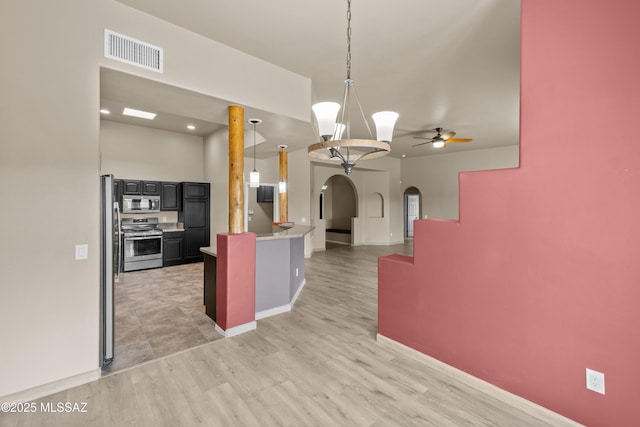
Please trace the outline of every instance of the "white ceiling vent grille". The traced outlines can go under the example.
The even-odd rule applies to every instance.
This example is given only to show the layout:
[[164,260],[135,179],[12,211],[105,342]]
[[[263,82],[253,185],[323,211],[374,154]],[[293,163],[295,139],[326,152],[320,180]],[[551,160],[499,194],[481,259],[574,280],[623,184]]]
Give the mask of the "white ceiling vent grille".
[[105,57],[150,70],[163,73],[163,49],[153,45],[114,32],[105,28],[104,53]]

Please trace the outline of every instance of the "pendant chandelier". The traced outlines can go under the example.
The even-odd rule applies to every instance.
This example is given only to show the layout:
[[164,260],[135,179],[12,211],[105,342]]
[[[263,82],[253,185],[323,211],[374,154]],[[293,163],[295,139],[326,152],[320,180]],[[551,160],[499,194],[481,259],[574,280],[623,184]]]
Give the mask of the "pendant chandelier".
[[262,119],[250,119],[247,121],[253,125],[253,170],[250,174],[250,187],[255,188],[260,186],[260,182],[259,173],[256,169],[256,125],[262,123]]
[[[323,142],[315,143],[308,147],[308,153],[310,157],[326,160],[340,160],[347,175],[351,173],[355,165],[359,160],[370,159],[385,156],[391,151],[390,143],[392,139],[393,129],[398,116],[397,112],[385,111],[379,112],[372,115],[375,125],[377,135],[375,139],[357,95],[354,82],[351,78],[351,0],[347,0],[347,56],[346,77],[342,105],[335,102],[321,102],[313,105],[312,109],[316,117],[318,132]],[[352,108],[359,112],[367,130],[370,138],[351,138],[351,112]]]

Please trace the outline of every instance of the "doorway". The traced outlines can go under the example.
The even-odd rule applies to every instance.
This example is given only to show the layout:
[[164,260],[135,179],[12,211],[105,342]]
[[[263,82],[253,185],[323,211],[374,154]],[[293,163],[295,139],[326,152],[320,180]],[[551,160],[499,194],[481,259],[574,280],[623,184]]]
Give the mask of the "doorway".
[[320,208],[319,217],[325,220],[326,227],[325,234],[325,240],[327,244],[327,249],[343,245],[352,245],[352,218],[357,217],[357,200],[355,187],[352,181],[348,178],[342,175],[334,175],[327,180],[322,187],[322,192],[320,198]]
[[405,191],[404,196],[404,234],[405,238],[413,238],[414,234],[414,221],[421,218],[421,214],[420,210],[421,204],[421,195],[419,191],[416,187],[410,187]]

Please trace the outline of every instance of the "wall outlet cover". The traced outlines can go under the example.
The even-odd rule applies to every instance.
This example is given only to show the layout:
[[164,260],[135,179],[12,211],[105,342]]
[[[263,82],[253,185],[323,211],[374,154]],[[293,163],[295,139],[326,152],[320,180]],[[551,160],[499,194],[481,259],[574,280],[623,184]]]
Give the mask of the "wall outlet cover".
[[86,244],[79,244],[75,246],[75,259],[78,260],[84,260],[88,259],[88,245]]
[[593,370],[586,368],[586,388],[593,391],[604,395],[605,393],[604,373]]

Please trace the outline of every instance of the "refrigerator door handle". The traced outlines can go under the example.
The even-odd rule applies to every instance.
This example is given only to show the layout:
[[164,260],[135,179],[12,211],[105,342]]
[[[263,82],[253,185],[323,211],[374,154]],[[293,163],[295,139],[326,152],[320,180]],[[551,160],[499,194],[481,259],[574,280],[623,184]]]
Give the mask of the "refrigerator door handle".
[[114,202],[114,209],[116,213],[117,223],[117,227],[116,238],[118,241],[117,245],[118,249],[116,267],[115,277],[114,278],[115,282],[119,282],[119,276],[122,269],[121,262],[122,264],[122,254],[123,252],[121,234],[121,222],[120,211],[118,202]]

